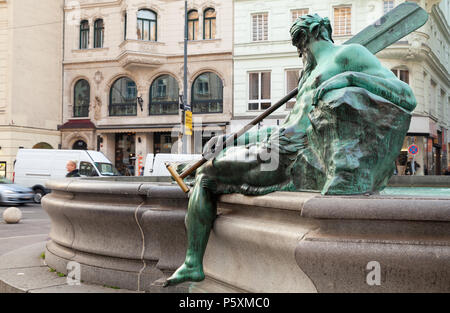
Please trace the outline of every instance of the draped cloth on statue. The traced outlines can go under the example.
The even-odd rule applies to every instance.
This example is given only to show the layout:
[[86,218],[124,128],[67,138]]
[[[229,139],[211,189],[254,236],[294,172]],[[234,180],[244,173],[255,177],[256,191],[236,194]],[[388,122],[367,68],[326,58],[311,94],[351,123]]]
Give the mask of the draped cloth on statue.
[[296,190],[310,189],[320,191],[324,194],[353,194],[370,193],[383,189],[394,172],[395,162],[409,128],[412,113],[362,88],[354,87],[348,87],[328,92],[318,106],[310,112],[309,117],[311,125],[307,130],[308,148],[300,152],[293,168],[293,181]]

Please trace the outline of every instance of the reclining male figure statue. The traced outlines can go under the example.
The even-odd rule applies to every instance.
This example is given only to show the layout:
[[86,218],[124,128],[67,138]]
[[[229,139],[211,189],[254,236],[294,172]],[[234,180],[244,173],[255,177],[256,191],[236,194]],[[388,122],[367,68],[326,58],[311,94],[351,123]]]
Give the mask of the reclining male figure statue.
[[[332,39],[332,30],[328,19],[315,14],[303,16],[295,21],[290,31],[293,45],[297,47],[299,54],[303,58],[304,72],[299,82],[296,104],[282,125],[262,132],[249,132],[232,146],[226,148],[196,171],[194,188],[190,196],[186,223],[188,235],[188,247],[185,262],[167,281],[165,285],[173,285],[186,281],[200,281],[204,279],[203,258],[212,226],[216,216],[216,198],[218,194],[235,193],[260,195],[275,191],[315,190],[327,194],[357,194],[372,193],[384,188],[393,171],[394,161],[400,149],[409,126],[411,112],[417,103],[410,87],[396,78],[391,71],[383,67],[375,56],[363,46],[357,44],[335,45]],[[206,150],[211,149],[219,140],[216,136],[207,145]],[[270,168],[275,158],[277,167]],[[272,159],[267,159],[268,150]],[[242,138],[248,139],[242,143]]]

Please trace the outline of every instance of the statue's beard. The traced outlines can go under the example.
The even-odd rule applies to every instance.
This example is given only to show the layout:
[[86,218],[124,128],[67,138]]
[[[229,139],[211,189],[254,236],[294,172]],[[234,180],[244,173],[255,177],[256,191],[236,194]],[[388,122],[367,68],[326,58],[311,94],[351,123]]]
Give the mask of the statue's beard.
[[311,52],[311,51],[305,49],[303,52],[302,57],[302,59],[304,67],[304,71],[307,76],[308,76],[317,65],[317,63],[316,59],[312,53]]
[[301,49],[302,58],[303,66],[303,74],[299,83],[299,86],[303,85],[303,84],[317,65],[317,63],[316,59],[312,53],[307,49]]

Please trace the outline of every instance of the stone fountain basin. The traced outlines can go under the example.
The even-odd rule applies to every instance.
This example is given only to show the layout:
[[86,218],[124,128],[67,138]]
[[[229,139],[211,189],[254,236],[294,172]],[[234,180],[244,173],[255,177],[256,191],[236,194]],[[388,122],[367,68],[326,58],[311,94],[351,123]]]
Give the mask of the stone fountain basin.
[[[68,273],[67,264],[71,261],[81,263],[81,281],[128,289],[154,292],[167,291],[205,292],[411,292],[450,292],[450,197],[435,197],[388,195],[356,196],[322,196],[316,193],[294,192],[276,192],[268,195],[251,197],[238,194],[224,195],[218,199],[218,216],[211,234],[204,260],[204,266],[207,279],[202,283],[184,284],[178,289],[162,289],[161,282],[184,262],[186,247],[186,233],[184,223],[188,198],[175,184],[161,179],[119,177],[115,178],[79,179],[52,181],[46,186],[53,191],[42,199],[42,204],[52,221],[50,240],[46,247],[46,263],[59,272]],[[367,284],[367,278],[373,269],[367,266],[372,261],[379,263],[380,285]]]

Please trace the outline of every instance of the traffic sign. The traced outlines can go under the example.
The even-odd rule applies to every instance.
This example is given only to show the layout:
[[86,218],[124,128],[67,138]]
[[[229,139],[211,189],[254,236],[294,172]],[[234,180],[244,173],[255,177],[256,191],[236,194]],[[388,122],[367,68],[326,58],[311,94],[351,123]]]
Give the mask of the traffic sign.
[[418,154],[419,150],[418,146],[414,144],[412,145],[410,145],[408,149],[409,153],[413,155],[414,155]]
[[191,136],[192,134],[192,111],[185,111],[185,135],[187,135]]

